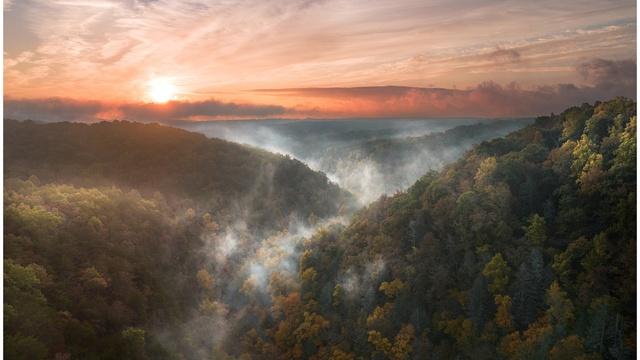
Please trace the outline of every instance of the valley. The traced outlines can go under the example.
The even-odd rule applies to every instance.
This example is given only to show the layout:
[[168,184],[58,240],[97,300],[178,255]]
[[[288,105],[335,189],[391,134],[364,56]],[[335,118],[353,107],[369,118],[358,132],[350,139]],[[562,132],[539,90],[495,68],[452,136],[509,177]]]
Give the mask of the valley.
[[[454,356],[521,359],[532,353],[559,359],[567,353],[584,358],[626,358],[631,352],[635,275],[623,270],[635,268],[635,101],[619,98],[606,102],[570,108],[560,114],[535,118],[433,126],[432,132],[374,127],[342,142],[339,129],[313,137],[332,141],[283,146],[286,133],[264,149],[283,148],[279,155],[257,148],[266,130],[254,129],[251,147],[161,125],[124,122],[85,124],[5,121],[5,344],[7,353],[42,359],[52,355],[102,359],[361,359],[449,358]],[[248,123],[239,123],[235,134],[248,131]],[[376,166],[376,176],[368,177],[366,167]]]

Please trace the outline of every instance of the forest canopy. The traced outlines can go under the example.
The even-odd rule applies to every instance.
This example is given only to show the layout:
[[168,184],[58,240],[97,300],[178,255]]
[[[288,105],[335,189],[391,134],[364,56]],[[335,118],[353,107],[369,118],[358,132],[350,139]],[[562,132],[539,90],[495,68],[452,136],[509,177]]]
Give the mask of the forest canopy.
[[[534,123],[505,137],[481,143],[441,171],[427,173],[405,191],[376,200],[342,224],[333,222],[295,242],[289,233],[273,231],[244,258],[223,247],[208,248],[211,238],[231,236],[223,230],[227,217],[213,199],[227,206],[234,196],[249,190],[245,177],[258,178],[265,167],[273,170],[272,192],[258,186],[261,212],[250,226],[261,227],[295,214],[309,222],[339,214],[350,198],[320,174],[291,159],[165,127],[127,123],[87,125],[5,122],[4,265],[5,356],[12,359],[80,358],[99,359],[632,359],[636,354],[636,102],[624,98],[573,107],[561,113],[538,117]],[[265,272],[263,267],[274,265],[276,271]],[[273,213],[277,209],[291,209],[285,214]]]

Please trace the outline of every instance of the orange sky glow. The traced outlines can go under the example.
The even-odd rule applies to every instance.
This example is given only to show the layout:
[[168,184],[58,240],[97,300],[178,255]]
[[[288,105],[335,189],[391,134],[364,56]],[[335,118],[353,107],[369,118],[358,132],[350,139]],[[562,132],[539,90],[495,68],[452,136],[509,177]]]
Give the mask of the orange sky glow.
[[635,98],[636,36],[636,1],[623,0],[529,1],[469,1],[414,0],[392,1],[302,0],[286,1],[44,0],[4,1],[4,65],[5,117],[84,121],[119,118],[144,121],[225,119],[246,118],[368,117],[527,116],[581,102],[621,95]]

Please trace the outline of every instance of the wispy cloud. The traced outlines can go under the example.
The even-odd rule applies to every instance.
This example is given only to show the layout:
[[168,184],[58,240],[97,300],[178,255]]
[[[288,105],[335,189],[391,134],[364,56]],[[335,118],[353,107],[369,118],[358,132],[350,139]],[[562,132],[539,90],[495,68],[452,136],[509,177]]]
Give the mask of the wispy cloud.
[[144,99],[144,84],[155,75],[175,78],[183,100],[206,100],[197,94],[223,91],[231,94],[222,100],[239,101],[245,94],[238,90],[262,87],[346,87],[393,84],[421,87],[465,87],[491,80],[504,85],[512,81],[537,86],[562,82],[579,84],[583,79],[571,69],[582,59],[595,58],[620,59],[635,58],[635,2],[628,0],[603,1],[579,0],[570,3],[546,0],[540,2],[487,0],[482,2],[425,0],[383,1],[345,1],[341,0],[272,2],[255,0],[230,1],[108,0],[22,0],[5,7],[5,14],[12,19],[5,28],[5,92],[12,97],[45,97],[52,96],[134,101]]
[[632,60],[614,61],[597,58],[581,64],[576,68],[585,81],[601,86],[605,84],[613,86],[624,86],[630,88],[635,87],[636,79],[637,66],[636,62]]

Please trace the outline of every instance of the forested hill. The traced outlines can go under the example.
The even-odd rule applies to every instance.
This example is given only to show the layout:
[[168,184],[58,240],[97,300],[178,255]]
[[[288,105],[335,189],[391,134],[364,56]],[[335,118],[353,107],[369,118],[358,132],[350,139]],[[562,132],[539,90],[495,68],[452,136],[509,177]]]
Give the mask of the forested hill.
[[486,140],[501,137],[530,123],[532,119],[519,119],[517,120],[498,120],[458,126],[441,132],[436,132],[420,136],[381,138],[369,140],[353,144],[332,147],[319,156],[318,167],[338,180],[341,185],[367,203],[377,199],[382,194],[391,194],[407,188],[429,170],[438,170],[458,159],[474,145]]
[[[223,227],[220,216],[174,205],[161,194],[149,196],[117,187],[81,187],[59,184],[64,181],[97,185],[115,183],[179,193],[196,199],[200,194],[223,199],[245,189],[264,169],[300,166],[286,158],[164,127],[126,123],[86,125],[5,122],[5,180],[4,207],[4,357],[14,359],[376,359],[633,359],[636,354],[636,102],[620,97],[610,101],[571,108],[560,114],[536,118],[534,123],[503,138],[483,142],[439,172],[428,173],[407,190],[378,200],[356,214],[347,225],[328,225],[309,237],[307,231],[286,231],[258,241],[241,229]],[[269,182],[274,188],[253,188],[265,221],[282,206],[310,206],[317,215],[330,196],[341,193],[318,174],[300,169],[298,177]],[[217,181],[209,188],[199,174]],[[305,186],[278,190],[279,186],[295,186],[296,180]],[[229,186],[231,195],[219,192],[220,186]],[[274,193],[293,203],[279,203]]]
[[200,208],[218,215],[234,217],[239,212],[248,213],[250,222],[260,227],[275,223],[284,223],[289,215],[294,214],[305,220],[311,216],[321,218],[334,215],[344,206],[349,207],[352,197],[327,180],[326,175],[310,170],[305,164],[293,159],[218,139],[209,139],[202,135],[155,124],[144,124],[122,121],[87,124],[65,122],[45,124],[28,121],[4,120],[5,140],[5,178],[36,176],[43,183],[52,182],[88,186],[115,185],[138,190],[144,194],[158,191],[168,198],[189,198]]
[[321,231],[305,244],[299,270],[300,287],[274,298],[274,308],[284,312],[267,312],[270,330],[247,333],[247,349],[228,347],[231,354],[253,353],[257,358],[392,359],[635,359],[636,349],[636,102],[618,97],[610,101],[570,108],[558,115],[540,117],[533,124],[506,137],[482,143],[457,162],[436,173],[427,174],[405,192],[381,199],[359,213],[346,228],[335,227]]

